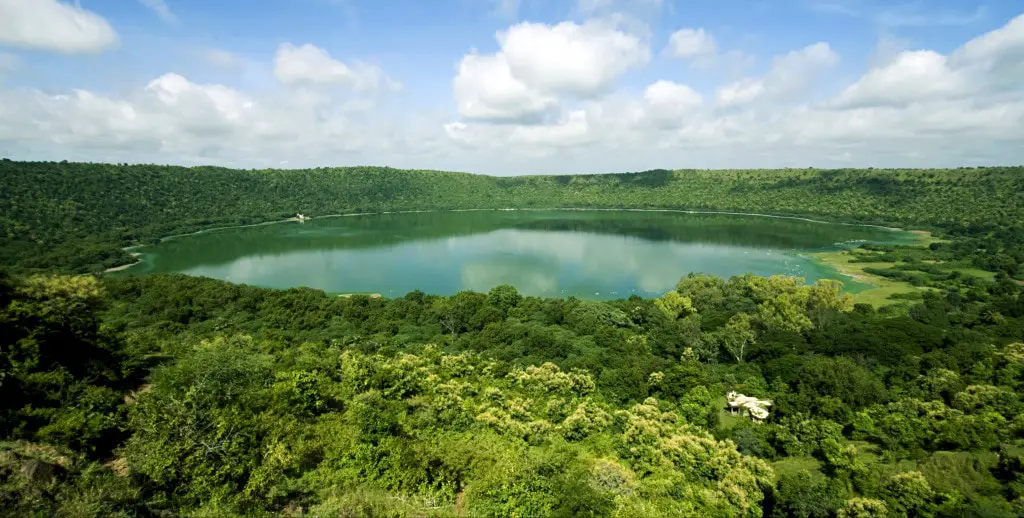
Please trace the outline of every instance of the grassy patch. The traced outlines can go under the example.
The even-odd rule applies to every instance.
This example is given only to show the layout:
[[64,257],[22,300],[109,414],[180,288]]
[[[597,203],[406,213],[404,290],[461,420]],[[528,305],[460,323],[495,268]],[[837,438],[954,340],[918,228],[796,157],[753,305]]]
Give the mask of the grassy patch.
[[990,281],[994,281],[996,273],[975,268],[967,267],[955,267],[953,268],[946,268],[951,271],[956,271],[966,275],[977,277]]
[[998,462],[997,454],[991,452],[975,453],[958,451],[954,452],[940,451],[920,461],[916,469],[924,474],[933,488],[938,491],[944,492],[957,491],[964,495],[973,496],[986,493],[990,494],[998,492],[1000,488],[999,484],[990,471]]
[[893,295],[920,292],[920,288],[908,284],[865,272],[865,268],[890,268],[898,264],[890,262],[849,263],[855,256],[870,255],[850,250],[833,251],[811,254],[815,259],[833,268],[842,274],[857,281],[874,287],[854,294],[854,302],[869,304],[877,308],[896,303],[898,303],[889,297]]
[[777,476],[792,475],[803,472],[822,475],[821,471],[822,463],[818,460],[812,457],[790,457],[784,458],[773,463],[773,467]]
[[948,242],[948,240],[938,238],[932,235],[929,231],[918,230],[908,231],[916,236],[916,238],[913,244],[926,247],[934,243]]
[[[869,304],[877,308],[904,302],[908,297],[899,298],[903,295],[919,294],[925,291],[939,289],[934,287],[915,286],[904,280],[873,274],[867,270],[884,270],[909,264],[903,262],[872,260],[879,257],[877,251],[858,249],[842,250],[812,254],[813,258],[860,283],[871,286],[871,288],[854,293],[854,302]],[[969,276],[988,281],[995,280],[995,273],[956,263],[947,263],[937,260],[919,258],[919,255],[929,256],[928,250],[920,250],[920,254],[914,254],[913,257],[930,266],[938,267],[941,272],[958,272],[965,276]],[[888,255],[890,260],[894,255]]]
[[862,464],[869,465],[877,463],[881,461],[881,448],[875,444],[865,441],[847,441],[847,443],[852,445],[857,449],[856,460]]

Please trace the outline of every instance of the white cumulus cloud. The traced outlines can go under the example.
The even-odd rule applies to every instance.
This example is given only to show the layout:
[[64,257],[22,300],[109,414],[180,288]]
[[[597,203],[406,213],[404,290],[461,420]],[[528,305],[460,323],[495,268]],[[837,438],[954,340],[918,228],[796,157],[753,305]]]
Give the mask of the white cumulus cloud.
[[557,99],[538,92],[511,75],[504,53],[495,55],[466,55],[459,64],[458,73],[452,84],[459,114],[462,118],[469,119],[504,121],[518,121],[539,118],[557,106]]
[[775,58],[768,73],[760,78],[746,78],[721,87],[717,93],[718,102],[724,106],[732,106],[749,103],[763,97],[782,99],[804,92],[819,78],[821,73],[834,66],[840,59],[827,43],[820,42]]
[[575,110],[557,120],[540,124],[506,124],[498,125],[482,123],[471,123],[457,122],[446,124],[443,129],[451,140],[464,148],[497,152],[511,144],[517,146],[517,151],[526,155],[548,156],[555,150],[562,148],[569,148],[593,142],[597,135],[593,132],[589,117],[585,110]]
[[353,74],[349,67],[340,61],[334,59],[323,49],[311,44],[305,44],[298,47],[288,42],[279,46],[275,59],[274,73],[279,80],[285,83],[297,83],[301,82],[320,83],[350,83],[354,81]]
[[[246,84],[264,84],[276,76],[285,87],[264,88],[221,85],[172,72],[132,86],[90,91],[72,86],[59,91],[0,84],[0,155],[20,159],[201,163],[246,167],[376,164],[502,174],[631,171],[653,168],[794,167],[876,166],[917,167],[1019,163],[1024,161],[1024,86],[1023,18],[1016,18],[997,30],[982,34],[949,52],[892,45],[856,76],[824,78],[840,59],[825,41],[778,55],[762,75],[715,83],[707,78],[649,77],[648,73],[628,75],[649,60],[646,38],[608,23],[518,24],[501,33],[495,53],[463,55],[451,80],[454,104],[438,106],[438,99],[426,99],[431,108],[417,107],[410,97],[375,95],[389,83],[382,71],[355,59],[342,61],[315,45],[283,45],[262,64],[246,54]],[[207,63],[229,65],[234,56],[207,53]]]
[[[197,83],[179,74],[168,73],[135,90],[118,95],[106,95],[81,89],[55,95],[34,90],[0,90],[0,153],[16,144],[19,156],[40,158],[61,156],[69,159],[185,163],[216,163],[240,166],[276,166],[284,160],[298,165],[375,162],[392,152],[398,134],[410,155],[429,156],[428,138],[418,136],[411,131],[400,135],[401,124],[383,121],[348,98],[322,94],[308,88],[255,94],[222,85]],[[416,165],[393,156],[391,164]]]
[[554,147],[573,146],[589,142],[592,138],[590,131],[590,126],[586,111],[578,110],[569,113],[566,117],[552,124],[538,125],[525,125],[516,127],[511,134],[510,139],[512,143],[544,147],[550,146]]
[[971,40],[950,55],[950,65],[955,68],[970,68],[976,73],[983,75],[990,88],[1004,90],[1021,89],[1021,77],[1024,77],[1024,14],[1018,16],[1001,28]]
[[955,52],[954,56],[958,59],[968,61],[980,61],[996,59],[1024,59],[1024,13],[1016,17],[1000,28],[973,39],[968,42]]
[[453,92],[459,116],[467,120],[499,122],[544,122],[553,116],[561,104],[559,97],[585,98],[610,90],[615,80],[630,69],[644,64],[649,58],[649,48],[641,38],[604,22],[592,21],[582,24],[566,22],[556,25],[519,23],[495,35],[502,49],[494,54],[483,55],[472,53],[465,55],[460,62],[453,83]]
[[765,92],[764,79],[750,79],[748,78],[728,84],[720,88],[716,94],[719,104],[727,106],[746,104],[762,96]]
[[681,124],[703,106],[703,96],[689,86],[665,80],[659,80],[645,88],[643,97],[645,105],[644,111],[647,117],[656,123],[668,125],[676,125]]
[[687,61],[696,68],[707,70],[715,70],[734,77],[740,74],[746,69],[753,65],[755,57],[740,50],[735,49],[723,51],[714,36],[704,28],[681,28],[670,35],[662,54],[671,58]]
[[660,80],[646,87],[644,94],[644,99],[653,106],[661,108],[672,109],[679,109],[684,111],[688,111],[701,106],[703,102],[702,95],[688,86],[665,80]]
[[278,80],[286,84],[326,85],[341,84],[350,86],[357,90],[370,91],[385,88],[395,90],[400,89],[400,84],[386,76],[378,67],[363,63],[358,63],[351,67],[333,57],[324,49],[308,43],[298,47],[290,43],[285,43],[278,47],[274,63],[274,73]]
[[75,5],[55,0],[0,0],[0,45],[8,45],[70,54],[79,53],[95,53],[108,49],[117,42],[117,35],[111,26],[103,17]]
[[965,95],[975,87],[970,78],[949,67],[947,57],[933,51],[905,51],[896,56],[893,61],[881,67],[870,70],[859,80],[845,89],[836,101],[837,105],[845,107],[856,107],[890,105],[901,105],[932,98],[955,97]]
[[961,99],[1022,90],[1020,79],[1024,73],[1024,15],[1019,15],[998,29],[974,38],[947,55],[930,50],[903,51],[886,63],[871,69],[855,83],[845,89],[834,104],[841,107],[897,106],[939,99]]
[[[200,85],[191,82],[181,75],[168,73],[150,82],[146,88],[147,92],[155,95],[160,102],[177,110],[196,110],[195,114],[182,113],[186,116],[197,115],[196,119],[210,119],[227,122],[236,122],[242,120],[246,113],[254,107],[254,102],[242,93],[221,85]],[[213,113],[216,117],[197,117],[205,113]]]
[[556,25],[533,23],[520,23],[497,35],[511,75],[540,91],[585,96],[597,94],[609,88],[616,79],[629,70],[647,63],[650,58],[649,46],[638,36],[623,31],[610,24],[598,21],[590,21],[581,25],[573,22],[563,22]]

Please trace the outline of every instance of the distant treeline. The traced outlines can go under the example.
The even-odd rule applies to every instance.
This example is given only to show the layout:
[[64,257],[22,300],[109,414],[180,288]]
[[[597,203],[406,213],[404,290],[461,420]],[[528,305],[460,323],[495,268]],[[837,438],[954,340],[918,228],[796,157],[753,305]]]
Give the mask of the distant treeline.
[[656,170],[626,174],[499,177],[448,172],[367,167],[284,170],[241,170],[228,168],[53,162],[20,162],[1,160],[0,171],[0,262],[24,269],[55,269],[71,272],[90,272],[132,261],[120,247],[149,242],[164,236],[219,226],[256,223],[288,217],[298,212],[313,215],[404,210],[436,210],[478,208],[631,208],[713,210],[816,216],[836,220],[879,224],[897,224],[939,229],[955,235],[983,236],[1002,229],[1017,229],[1024,218],[1024,167],[930,170],[827,170],[805,169],[769,170]]

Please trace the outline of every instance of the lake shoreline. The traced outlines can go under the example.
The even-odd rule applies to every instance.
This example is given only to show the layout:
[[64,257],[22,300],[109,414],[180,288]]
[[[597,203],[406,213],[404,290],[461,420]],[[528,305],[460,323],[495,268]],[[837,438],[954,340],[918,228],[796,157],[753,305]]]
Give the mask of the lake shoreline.
[[[859,294],[859,299],[879,308],[883,306],[898,303],[888,297],[894,294],[908,294],[922,291],[921,289],[906,283],[892,280],[885,277],[864,272],[863,267],[852,266],[848,260],[842,260],[845,249],[836,251],[822,251],[809,254],[810,258],[820,265],[833,270],[842,276],[847,277],[854,281],[872,287],[855,294],[855,300]],[[911,245],[924,247],[943,240],[934,236],[930,231],[922,230],[909,230],[892,227],[880,227],[890,230],[913,234],[915,238]],[[884,295],[884,301],[875,300]],[[857,263],[857,264],[871,265],[875,263]]]
[[438,213],[449,212],[469,212],[492,211],[498,212],[521,211],[568,211],[591,212],[636,212],[669,213],[700,215],[725,215],[758,217],[793,220],[824,224],[852,226],[875,228],[896,232],[919,233],[931,237],[930,231],[920,230],[907,230],[903,228],[872,224],[831,221],[801,216],[725,211],[709,211],[678,209],[664,209],[612,208],[588,208],[554,207],[552,208],[532,208],[464,209],[417,210],[407,211],[390,211],[323,215],[316,218],[330,218],[390,214]]
[[[915,235],[914,244],[924,245],[935,240],[930,232],[922,230],[908,230],[889,226],[820,220],[808,217],[729,211],[708,211],[673,209],[634,209],[557,207],[555,208],[498,208],[421,210],[366,212],[321,215],[307,220],[317,219],[404,214],[452,213],[473,212],[537,212],[554,211],[577,212],[607,212],[660,213],[698,215],[716,215],[780,219],[828,225],[837,225],[879,229],[891,232],[909,233]],[[867,291],[879,288],[886,280],[858,272],[850,272],[839,262],[825,259],[829,253],[841,252],[840,249],[818,252],[812,252],[802,255],[840,277],[847,278],[856,283],[868,286]],[[219,231],[267,226],[293,222],[305,222],[296,217],[250,224],[208,228],[192,232],[165,236],[161,241],[193,236]],[[114,273],[124,271],[143,263],[142,253],[132,253],[138,259],[132,263],[106,269],[103,273]],[[355,295],[382,296],[375,293],[355,293],[343,292],[332,295],[346,298]],[[123,250],[137,249],[149,245],[131,245]]]
[[[410,210],[329,214],[301,219],[294,217],[251,224],[212,227],[192,232],[171,235],[160,237],[160,241],[182,237],[192,236],[217,231],[282,224],[292,222],[303,222],[319,219],[398,214],[410,214],[458,212],[498,212],[531,211],[537,212],[552,211],[607,212],[636,212],[669,213],[700,215],[726,215],[758,217],[793,220],[824,224],[876,228],[890,231],[911,233],[920,235],[922,240],[933,239],[930,231],[922,230],[909,230],[902,228],[871,224],[831,221],[801,216],[725,211],[708,211],[677,209],[600,208],[599,208],[552,207],[554,208],[494,208]],[[127,250],[149,246],[145,244],[137,244],[122,248]]]
[[891,267],[897,263],[877,262],[863,262],[853,263],[849,260],[853,258],[848,248],[844,250],[816,252],[808,255],[813,261],[859,283],[871,286],[871,288],[853,294],[855,302],[861,302],[872,305],[877,309],[900,303],[897,299],[891,296],[908,295],[922,292],[931,288],[915,286],[909,283],[866,272],[865,268]]
[[[110,273],[122,271],[126,270],[142,263],[141,254],[137,253],[132,253],[131,255],[136,258],[135,262],[123,265],[113,267],[105,269],[103,273]],[[124,250],[128,250],[130,248],[125,248]],[[129,247],[134,248],[136,247]]]
[[[674,256],[649,259],[665,268],[679,271],[673,282],[664,284],[666,291],[690,271],[707,273],[723,277],[751,272],[760,275],[793,275],[806,278],[811,282],[821,277],[847,281],[847,292],[854,293],[873,287],[864,283],[852,282],[834,268],[821,265],[808,256],[817,251],[834,251],[866,242],[880,243],[913,241],[914,236],[871,225],[837,225],[808,218],[722,211],[691,211],[660,209],[584,209],[572,208],[530,209],[467,209],[438,211],[366,212],[321,216],[339,218],[365,215],[378,216],[356,220],[332,220],[313,227],[293,226],[269,227],[278,223],[287,223],[293,219],[217,228],[178,235],[191,244],[152,245],[143,256],[148,265],[142,273],[177,270],[156,258],[167,250],[189,249],[197,254],[200,246],[212,246],[208,254],[227,257],[235,255],[216,251],[233,235],[248,236],[237,239],[251,241],[256,248],[273,249],[272,256],[295,245],[285,242],[274,244],[276,235],[305,236],[296,242],[303,248],[317,249],[316,240],[321,239],[343,249],[353,246],[360,249],[362,240],[381,246],[381,239],[375,232],[394,228],[400,239],[394,242],[417,241],[418,233],[409,233],[425,224],[447,225],[449,221],[475,221],[473,225],[456,224],[460,232],[452,235],[476,235],[522,222],[562,221],[601,222],[629,221],[648,226],[674,228],[656,242],[666,241],[669,235],[684,242],[694,238],[699,255]],[[371,296],[375,293],[401,292],[426,288],[412,281],[393,286],[361,282],[341,281],[345,274],[331,282],[312,283],[331,297],[361,295]],[[743,251],[736,264],[749,263],[735,268],[715,266],[724,263],[701,261],[701,253],[727,253],[715,247],[714,243],[743,246],[751,239],[755,241],[750,246],[766,248],[757,254],[757,250]],[[598,289],[585,289],[573,296],[606,300],[617,290],[627,296],[634,280],[627,280],[623,286],[598,283]],[[309,285],[309,281],[293,278],[286,283],[251,281],[239,277],[236,271],[231,277],[238,282],[264,286]],[[343,229],[376,228],[371,240],[349,235],[349,231],[333,232],[334,228]],[[279,268],[293,277],[309,265],[290,262]],[[207,270],[197,274],[227,279],[226,275]],[[548,249],[565,247],[565,240],[546,244]],[[735,241],[729,237],[733,232],[750,235]],[[385,219],[379,215],[403,213],[411,215]],[[543,271],[547,275],[569,275],[556,269]],[[447,287],[433,286],[431,293],[446,293]],[[759,255],[771,256],[774,248],[775,258],[753,259]],[[376,262],[355,269],[378,268]],[[643,236],[643,232],[633,229],[632,238]],[[784,241],[777,241],[772,237],[777,231]],[[237,231],[217,234],[211,232],[232,229]],[[338,263],[331,263],[329,270],[341,268]],[[663,290],[656,293],[650,292],[645,296],[660,296]],[[778,267],[762,265],[777,261]],[[325,270],[321,276],[334,277]],[[441,236],[450,236],[441,227]],[[552,290],[547,296],[560,296]],[[779,257],[778,252],[795,260]],[[620,242],[607,246],[622,247]],[[638,250],[627,254],[643,254]],[[613,230],[608,236],[618,235]],[[258,226],[264,230],[251,229]]]

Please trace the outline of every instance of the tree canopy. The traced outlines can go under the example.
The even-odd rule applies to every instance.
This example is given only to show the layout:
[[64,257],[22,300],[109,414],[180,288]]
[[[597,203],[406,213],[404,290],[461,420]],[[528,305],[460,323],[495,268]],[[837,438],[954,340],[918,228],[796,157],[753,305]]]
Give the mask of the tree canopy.
[[[1,162],[3,258],[15,273],[0,273],[0,513],[13,516],[488,516],[1014,517],[1024,515],[1024,291],[1020,278],[1022,257],[1020,168],[931,171],[662,171],[603,176],[493,178],[452,173],[364,168],[297,171],[242,171],[214,168]],[[927,289],[880,309],[854,302],[832,280],[811,284],[789,277],[688,275],[664,296],[603,302],[523,296],[513,285],[444,297],[416,291],[396,298],[340,297],[305,288],[274,290],[182,275],[114,276],[84,274],[122,261],[121,246],[217,225],[263,221],[293,214],[424,208],[502,207],[662,207],[817,215],[839,220],[913,224],[938,230],[946,238],[931,245],[862,246],[850,259],[891,263],[877,272]],[[764,424],[726,411],[728,391],[773,402]],[[951,273],[938,265],[970,264],[996,273],[986,278]]]
[[[447,172],[368,167],[291,170],[241,170],[225,168],[0,160],[0,260],[8,265],[73,272],[94,272],[133,260],[119,248],[216,226],[242,225],[283,219],[299,213],[314,216],[382,211],[521,208],[633,208],[747,212],[780,215],[799,215],[870,224],[914,225],[959,234],[981,235],[1019,226],[1024,217],[1024,167],[1005,167],[922,170],[846,169],[730,170],[659,170],[625,174],[500,177]],[[1021,263],[1019,247],[1003,251],[1007,237],[988,241],[992,267]]]

